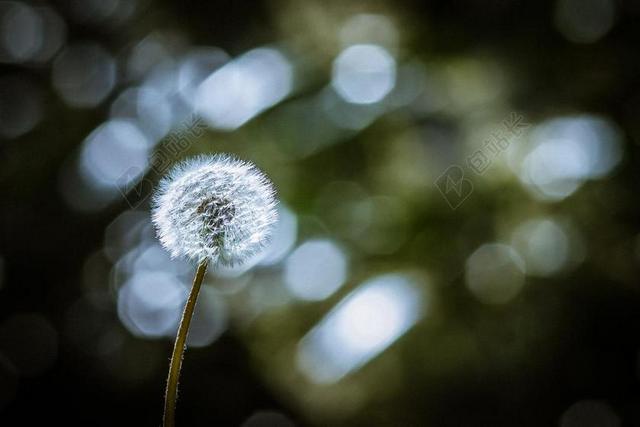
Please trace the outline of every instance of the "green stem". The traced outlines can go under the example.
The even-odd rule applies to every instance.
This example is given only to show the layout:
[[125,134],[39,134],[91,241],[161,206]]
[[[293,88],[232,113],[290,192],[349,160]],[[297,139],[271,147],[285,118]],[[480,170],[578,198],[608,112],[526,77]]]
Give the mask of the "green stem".
[[198,296],[208,264],[207,260],[203,260],[199,265],[181,319],[176,338],[170,363],[169,371],[166,388],[163,423],[163,427],[174,427],[175,423],[175,411],[177,396],[178,383],[183,357],[186,347],[186,341],[188,334],[189,328]]

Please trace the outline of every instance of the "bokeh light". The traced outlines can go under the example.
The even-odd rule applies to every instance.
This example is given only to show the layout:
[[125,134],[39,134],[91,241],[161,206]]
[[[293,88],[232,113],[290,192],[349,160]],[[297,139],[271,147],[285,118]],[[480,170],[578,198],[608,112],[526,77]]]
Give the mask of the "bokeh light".
[[532,132],[527,148],[528,152],[520,163],[519,176],[522,183],[539,199],[552,201],[564,199],[574,193],[586,180],[603,178],[618,164],[622,156],[619,132],[614,125],[604,118],[586,115],[550,119],[540,124]]
[[467,260],[465,268],[465,278],[468,289],[480,302],[488,304],[503,304],[509,302],[517,296],[524,285],[525,263],[521,256],[510,246],[498,243],[488,243],[481,246],[472,253]]
[[110,94],[116,83],[117,72],[115,59],[102,47],[95,43],[82,43],[69,46],[62,51],[55,59],[52,72],[53,85],[61,97],[69,106],[79,108],[91,108],[97,106]]
[[606,35],[612,28],[615,20],[616,10],[616,5],[614,1],[610,0],[558,0],[556,4],[555,14],[554,18],[556,27],[568,40],[577,43],[592,43],[597,41]]
[[559,423],[560,427],[620,427],[622,424],[620,419],[611,406],[607,402],[596,400],[583,400],[572,405],[563,413]]
[[182,43],[180,34],[175,32],[155,30],[141,39],[136,41],[134,45],[130,48],[126,60],[126,79],[129,81],[138,81],[142,79],[151,72],[153,68],[166,64],[170,64],[176,61],[176,56]]
[[83,176],[90,182],[99,188],[115,189],[124,188],[131,183],[136,181],[148,169],[151,144],[135,123],[129,120],[116,119],[106,122],[100,126],[88,136],[84,143],[80,158],[80,166]]
[[396,63],[393,57],[383,48],[377,45],[363,44],[348,47],[334,60],[332,79],[332,84],[337,93],[348,102],[358,104],[372,104],[380,101],[394,88],[396,76]]
[[242,423],[241,427],[293,427],[296,425],[283,414],[277,412],[267,411],[262,411],[254,414]]
[[142,271],[133,275],[118,292],[118,315],[120,319],[130,332],[138,336],[159,337],[167,335],[176,330],[181,314],[182,308],[187,296],[187,288],[177,280],[175,276],[165,272],[150,272]]
[[330,240],[317,239],[305,242],[293,251],[286,260],[285,265],[284,280],[289,290],[297,297],[304,300],[321,300],[330,296],[346,281],[348,270],[348,264],[346,255],[340,247]]
[[41,121],[43,113],[42,96],[39,89],[31,82],[15,75],[0,76],[0,136],[7,139],[11,139],[16,138],[32,130]]
[[569,262],[571,246],[570,237],[562,225],[550,218],[528,220],[523,223],[513,232],[512,239],[513,245],[523,257],[526,265],[526,273],[539,276],[548,276],[556,273],[563,269]]
[[196,306],[192,323],[187,341],[188,345],[194,347],[205,347],[210,345],[226,331],[228,324],[228,311],[227,306],[224,300],[217,291],[209,287],[205,287],[201,292]]
[[260,259],[258,264],[262,266],[267,266],[276,264],[283,260],[295,245],[297,239],[298,227],[298,219],[294,212],[289,209],[283,202],[278,205],[278,222],[275,227],[272,238],[262,253],[258,255]]
[[205,79],[198,88],[195,96],[197,109],[210,126],[224,130],[232,130],[241,126],[266,109],[279,102],[289,94],[293,86],[293,71],[292,66],[282,53],[272,48],[259,48],[248,52],[225,65]]
[[67,34],[67,27],[65,22],[61,16],[52,8],[45,6],[34,8],[35,12],[39,14],[42,24],[42,37],[40,47],[31,59],[36,62],[43,63],[53,58],[55,54],[59,51],[66,42]]
[[39,6],[33,7],[26,3],[11,1],[1,1],[0,6],[0,62],[11,63],[43,63],[50,60],[65,42],[67,31],[65,22],[53,8],[46,6]]
[[359,368],[386,349],[418,321],[428,304],[422,300],[418,284],[410,277],[399,274],[388,274],[375,277],[365,282],[347,296],[326,315],[324,319],[303,338],[298,347],[298,367],[313,381],[319,383],[334,383],[349,373]]
[[69,2],[71,13],[75,21],[85,24],[112,25],[116,25],[121,24],[133,15],[136,11],[138,7],[138,0],[123,1],[119,0],[87,0],[80,2]]
[[214,47],[203,47],[192,50],[186,55],[182,59],[179,67],[177,81],[179,93],[183,100],[190,105],[192,110],[196,108],[195,101],[198,88],[200,84],[214,72],[230,60],[229,55],[221,49]]
[[126,119],[134,121],[143,130],[146,137],[152,142],[157,142],[169,133],[173,122],[172,111],[171,104],[159,93],[151,88],[129,88],[118,95],[118,96],[111,105],[110,114],[113,119]]
[[23,62],[29,60],[34,57],[41,47],[43,42],[43,30],[42,19],[34,9],[28,5],[21,3],[4,1],[0,3],[0,10],[1,34],[2,46],[1,55],[5,62]]

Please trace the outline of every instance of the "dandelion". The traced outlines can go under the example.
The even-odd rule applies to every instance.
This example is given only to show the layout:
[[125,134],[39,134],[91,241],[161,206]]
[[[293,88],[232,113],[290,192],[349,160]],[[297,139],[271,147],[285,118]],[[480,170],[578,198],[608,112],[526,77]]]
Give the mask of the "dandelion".
[[190,323],[198,295],[208,264],[233,266],[242,263],[264,248],[269,239],[273,226],[277,219],[275,191],[269,179],[255,165],[224,154],[209,156],[200,156],[176,166],[161,182],[153,200],[152,218],[160,241],[173,257],[185,257],[199,263],[191,291],[187,300],[176,338],[170,365],[165,398],[164,426],[174,426],[175,403],[177,394],[177,386]]
[[198,262],[206,259],[215,264],[232,265],[241,263],[261,249],[267,241],[276,218],[275,201],[273,186],[265,175],[253,165],[226,155],[199,156],[177,166],[160,182],[158,191],[154,198],[152,217],[162,244],[174,257],[186,257]]

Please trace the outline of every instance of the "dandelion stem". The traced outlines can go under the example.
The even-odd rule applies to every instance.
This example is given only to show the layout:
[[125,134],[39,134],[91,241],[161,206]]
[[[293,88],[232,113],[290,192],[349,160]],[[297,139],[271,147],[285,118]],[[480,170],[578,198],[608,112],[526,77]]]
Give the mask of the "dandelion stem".
[[176,337],[170,364],[166,388],[164,410],[163,427],[174,427],[175,423],[175,411],[177,396],[177,391],[183,356],[186,348],[186,341],[188,334],[189,328],[198,296],[208,264],[207,260],[203,260],[198,267],[182,316]]

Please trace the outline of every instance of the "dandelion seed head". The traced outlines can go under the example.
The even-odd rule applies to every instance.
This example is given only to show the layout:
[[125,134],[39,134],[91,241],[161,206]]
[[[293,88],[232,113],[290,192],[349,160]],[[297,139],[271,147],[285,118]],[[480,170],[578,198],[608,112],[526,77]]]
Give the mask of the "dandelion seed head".
[[199,156],[177,165],[161,181],[153,199],[152,218],[160,241],[173,257],[186,257],[198,262],[208,258],[212,263],[230,266],[242,263],[262,249],[269,240],[273,226],[277,219],[275,191],[271,181],[254,165],[225,154]]

